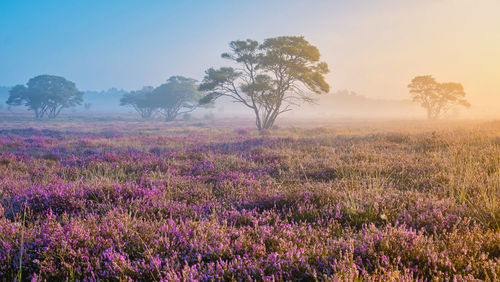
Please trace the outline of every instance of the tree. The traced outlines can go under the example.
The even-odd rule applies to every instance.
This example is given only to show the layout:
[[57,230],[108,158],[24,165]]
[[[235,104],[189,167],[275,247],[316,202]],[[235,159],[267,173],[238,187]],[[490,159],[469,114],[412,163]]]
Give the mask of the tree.
[[168,79],[166,83],[161,85],[154,89],[153,94],[153,98],[155,103],[159,108],[160,113],[163,115],[166,121],[172,121],[176,119],[178,115],[191,112],[200,106],[199,101],[202,97],[202,95],[198,90],[198,85],[196,84],[196,80],[180,76],[173,76]]
[[418,103],[427,110],[427,115],[428,119],[433,120],[437,119],[454,107],[460,105],[466,107],[470,107],[470,105],[465,98],[465,94],[463,86],[459,83],[450,82],[444,83],[439,83],[431,75],[427,75],[423,76],[418,76],[414,78],[408,86],[413,101]]
[[27,87],[23,85],[18,85],[12,88],[9,92],[9,97],[6,103],[12,106],[18,106],[23,105],[34,111],[36,119],[41,119],[46,115],[49,119],[53,119],[57,117],[63,108],[73,107],[77,105],[80,105],[83,100],[83,93],[78,90],[73,82],[69,81],[62,77],[49,75],[40,75],[28,80]]
[[329,86],[323,75],[329,72],[327,64],[319,61],[320,55],[319,50],[308,42],[301,36],[284,36],[266,39],[262,44],[250,39],[233,41],[229,44],[230,52],[222,54],[222,58],[229,59],[238,65],[237,69],[230,67],[223,67],[219,69],[210,68],[205,73],[204,79],[199,89],[207,93],[200,101],[200,103],[207,103],[224,96],[229,97],[236,102],[241,103],[252,110],[256,118],[256,125],[259,130],[271,128],[279,115],[290,110],[292,106],[296,106],[303,102],[313,102],[312,94],[320,94],[329,92]]
[[120,105],[125,106],[130,106],[134,108],[138,112],[142,118],[147,119],[151,118],[154,113],[158,108],[158,105],[155,104],[153,100],[153,92],[154,88],[150,86],[146,86],[141,89],[142,90],[134,91],[124,94],[120,101]]
[[92,103],[84,103],[84,106],[85,110],[89,111],[91,109],[92,105]]

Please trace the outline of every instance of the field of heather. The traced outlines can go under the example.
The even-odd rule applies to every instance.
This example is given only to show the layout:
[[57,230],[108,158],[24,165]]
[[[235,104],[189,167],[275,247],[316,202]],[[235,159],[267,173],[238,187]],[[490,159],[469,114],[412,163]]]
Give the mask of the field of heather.
[[27,122],[0,122],[0,280],[142,280],[147,281],[170,280],[354,280],[473,279],[500,280],[500,122],[398,123],[336,123],[321,127],[285,126],[260,133],[248,126],[211,125],[152,122],[86,122],[81,121]]

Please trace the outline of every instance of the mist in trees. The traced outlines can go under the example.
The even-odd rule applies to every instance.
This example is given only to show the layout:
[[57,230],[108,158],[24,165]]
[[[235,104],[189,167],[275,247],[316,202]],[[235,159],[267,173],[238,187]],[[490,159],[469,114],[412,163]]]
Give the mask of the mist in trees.
[[45,117],[52,119],[56,118],[64,108],[73,107],[82,103],[83,99],[83,92],[79,91],[73,82],[69,81],[62,77],[50,75],[39,75],[29,80],[27,86],[23,85],[18,85],[12,88],[9,92],[9,97],[6,103],[12,106],[20,106],[22,105],[33,111],[36,119],[41,119]]
[[180,115],[186,114],[195,110],[199,105],[200,107],[199,101],[202,97],[202,93],[198,91],[198,87],[196,80],[180,76],[172,76],[167,81],[167,82],[155,88],[153,92],[154,100],[159,109],[159,113],[163,116],[166,121],[173,121]]
[[124,94],[119,103],[123,106],[131,106],[143,119],[147,119],[151,118],[153,114],[158,108],[154,100],[153,96],[153,92],[154,88],[150,86],[146,86],[140,90],[134,91]]
[[200,106],[205,107],[211,106],[210,102],[201,106],[199,100],[203,97],[198,88],[197,80],[180,76],[172,76],[163,84],[155,88],[149,86],[137,91],[133,91],[124,95],[121,100],[121,105],[126,106],[130,106],[138,112],[142,118],[146,119],[151,118],[155,115],[160,115],[165,121],[172,121],[181,115],[187,114],[193,111]]
[[320,51],[300,36],[283,36],[279,37],[266,39],[262,44],[250,39],[233,41],[229,44],[230,52],[222,54],[222,58],[228,59],[237,64],[238,68],[224,67],[217,69],[212,68],[208,69],[199,90],[207,92],[205,96],[201,99],[201,103],[209,103],[220,97],[229,97],[251,109],[255,115],[256,125],[259,130],[271,128],[279,115],[291,110],[291,106],[297,106],[304,102],[313,102],[313,94],[328,93],[330,87],[323,76],[329,72],[327,64],[319,61]]
[[92,105],[92,103],[84,103],[84,107],[86,111],[89,111],[91,109]]
[[470,107],[469,103],[465,98],[466,94],[463,87],[460,83],[451,82],[441,83],[437,82],[433,77],[429,75],[419,76],[414,78],[408,86],[412,100],[419,103],[422,107],[426,109],[428,119],[435,120],[441,117],[456,106]]

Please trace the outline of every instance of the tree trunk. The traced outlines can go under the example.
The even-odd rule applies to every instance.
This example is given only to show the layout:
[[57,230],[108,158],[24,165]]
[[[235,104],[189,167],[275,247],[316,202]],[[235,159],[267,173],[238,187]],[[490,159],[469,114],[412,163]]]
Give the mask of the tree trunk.
[[270,129],[272,128],[276,119],[276,117],[274,116],[269,117],[260,127],[259,130]]
[[55,114],[54,118],[58,116],[64,107],[64,106],[61,105],[60,107]]
[[427,109],[427,116],[428,120],[437,120],[438,118],[438,114],[434,112],[435,111],[431,108],[429,109]]
[[165,121],[170,122],[170,121],[174,121],[176,119],[176,115],[174,114],[168,113],[167,115],[166,113],[165,120]]
[[432,111],[429,107],[427,110],[427,118],[428,120],[432,120],[433,118]]

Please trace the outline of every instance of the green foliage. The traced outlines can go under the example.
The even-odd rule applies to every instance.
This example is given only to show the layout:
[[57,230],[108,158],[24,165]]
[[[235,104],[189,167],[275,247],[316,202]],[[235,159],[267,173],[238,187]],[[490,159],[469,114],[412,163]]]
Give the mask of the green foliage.
[[222,96],[227,96],[253,110],[256,117],[256,124],[259,130],[272,128],[275,121],[278,116],[303,102],[309,102],[313,100],[310,94],[320,94],[329,92],[329,86],[323,76],[329,72],[327,64],[319,61],[320,57],[319,50],[308,42],[301,36],[284,36],[266,39],[262,44],[250,39],[233,41],[229,45],[231,52],[222,54],[222,58],[228,59],[238,64],[238,70],[228,67],[217,69],[211,68],[207,70],[203,81],[198,90],[206,92],[200,103],[208,103]]
[[124,94],[120,101],[120,105],[125,106],[130,106],[134,108],[138,112],[142,118],[146,119],[151,118],[153,114],[158,108],[158,107],[154,102],[153,96],[153,92],[154,88],[150,86],[146,86],[139,90]]
[[[155,113],[159,113],[168,121],[174,121],[179,115],[191,112],[201,105],[200,100],[202,96],[194,79],[188,78],[181,76],[172,76],[163,84],[155,88],[151,87],[145,87],[141,90],[128,93],[123,96],[121,100],[121,105],[126,106],[131,106],[140,114],[142,118],[151,118]],[[212,104],[208,101],[202,105],[207,108]]]
[[438,118],[450,110],[453,106],[460,105],[467,107],[471,106],[465,99],[465,94],[463,86],[459,83],[447,82],[449,83],[439,83],[430,75],[425,76],[418,76],[414,78],[408,86],[409,89],[412,96],[412,100],[419,103],[427,110],[428,118],[431,119],[436,119]]
[[6,103],[12,106],[18,106],[23,105],[34,111],[37,119],[41,119],[46,116],[50,119],[56,118],[63,108],[73,107],[82,103],[83,99],[83,93],[78,90],[73,82],[69,81],[62,77],[47,75],[41,75],[28,80],[27,87],[23,85],[18,85],[12,88],[8,99]]
[[154,102],[159,108],[161,113],[167,121],[175,120],[178,115],[190,112],[196,109],[202,96],[198,89],[198,85],[196,84],[196,80],[180,76],[172,76],[167,81],[167,82],[154,89],[153,93],[154,99],[153,97]]

